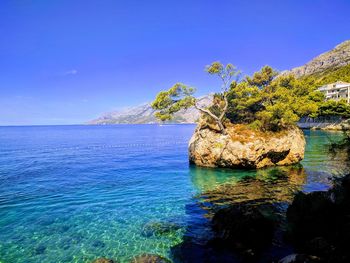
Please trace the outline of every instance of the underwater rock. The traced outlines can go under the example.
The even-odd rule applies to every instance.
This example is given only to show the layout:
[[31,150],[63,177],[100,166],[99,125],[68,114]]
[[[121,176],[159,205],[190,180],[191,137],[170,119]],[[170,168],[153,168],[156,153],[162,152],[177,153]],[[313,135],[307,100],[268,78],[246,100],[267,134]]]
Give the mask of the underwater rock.
[[335,211],[335,207],[330,197],[328,192],[317,191],[307,194],[299,193],[295,196],[294,200],[287,210],[287,214],[289,225],[292,230],[291,234],[297,239],[302,236],[305,241],[319,236],[321,228],[324,235],[328,235],[336,229],[332,229],[336,226],[329,223],[333,222],[333,218]]
[[179,225],[174,223],[168,222],[148,222],[150,223],[145,224],[142,229],[142,235],[146,237],[168,235],[180,229],[182,227]]
[[101,248],[105,247],[105,243],[99,240],[95,240],[92,244],[93,247],[97,247]]
[[260,168],[270,166],[278,166],[294,164],[299,162],[304,158],[305,140],[303,133],[297,126],[280,132],[261,132],[252,130],[244,125],[233,125],[227,128],[227,134],[225,135],[210,127],[202,120],[198,125],[189,143],[189,156],[190,162],[199,166],[210,167],[247,168]]
[[44,245],[38,245],[34,250],[36,255],[44,254],[46,249],[46,246]]
[[95,260],[90,263],[117,263],[117,262],[111,259],[106,258],[102,257],[102,258],[95,259]]
[[287,210],[287,217],[289,228],[287,236],[296,247],[298,251],[304,254],[313,255],[319,257],[325,262],[350,262],[350,250],[349,250],[350,238],[350,174],[341,179],[336,181],[334,187],[325,192],[318,191],[307,194],[299,193]]
[[75,245],[79,244],[83,240],[83,236],[79,233],[73,233],[69,235],[61,238],[59,243],[60,247],[64,250],[66,250]]
[[237,262],[241,262],[237,256],[230,251],[221,246],[214,246],[211,244],[204,244],[196,242],[194,239],[188,237],[183,240],[184,241],[176,245],[171,248],[171,253],[173,261],[177,263],[187,263],[202,262],[206,262],[210,263],[213,262],[228,263]]
[[270,245],[272,240],[275,229],[279,220],[277,213],[275,211],[273,206],[268,204],[256,206],[246,205],[239,204],[241,205],[232,205],[226,208],[221,209],[216,212],[212,220],[212,227],[216,237],[210,241],[212,245],[221,246],[225,246],[238,252],[245,258],[250,258],[254,257],[262,251],[262,249]]
[[129,263],[171,263],[171,261],[170,260],[158,255],[152,254],[144,254],[137,256]]
[[278,167],[268,170],[264,169],[258,171],[258,175],[256,178],[246,177],[235,183],[226,183],[218,186],[210,190],[202,192],[198,197],[201,201],[201,205],[209,214],[218,208],[232,204],[263,204],[277,202],[283,202],[292,203],[295,194],[300,191],[306,179],[306,174],[304,168],[297,166],[293,166],[291,167]]
[[73,244],[77,244],[81,243],[81,242],[84,238],[84,236],[80,233],[73,233],[69,235],[70,239],[70,243]]

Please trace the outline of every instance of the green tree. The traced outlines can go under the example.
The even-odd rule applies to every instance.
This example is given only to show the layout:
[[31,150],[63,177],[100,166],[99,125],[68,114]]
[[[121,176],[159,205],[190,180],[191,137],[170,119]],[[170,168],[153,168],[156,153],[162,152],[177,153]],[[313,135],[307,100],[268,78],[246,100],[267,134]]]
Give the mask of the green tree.
[[194,91],[195,93],[195,88],[186,85],[181,83],[177,83],[167,90],[159,92],[155,100],[151,103],[152,108],[158,110],[155,114],[156,118],[162,121],[171,120],[174,114],[182,109],[186,109],[195,105],[197,100],[193,97]]
[[248,75],[246,78],[246,81],[252,86],[256,86],[260,88],[263,88],[269,85],[278,74],[279,73],[269,66],[265,66],[258,72],[256,72],[254,73],[252,78],[251,79]]
[[287,128],[296,124],[299,119],[304,116],[315,117],[319,115],[332,115],[350,116],[350,106],[343,102],[324,102],[324,95],[316,89],[317,85],[313,78],[307,78],[298,79],[291,75],[278,75],[274,69],[268,66],[264,66],[260,71],[254,73],[252,77],[247,77],[241,81],[239,81],[240,72],[231,64],[224,65],[219,62],[214,62],[205,68],[208,73],[219,77],[222,82],[221,91],[214,95],[212,106],[207,108],[201,107],[194,95],[195,89],[181,83],[177,83],[168,90],[160,92],[151,106],[157,110],[156,117],[162,121],[171,119],[175,113],[182,109],[186,109],[193,106],[201,112],[217,123],[221,132],[226,134],[224,123],[225,118],[232,123],[248,124],[252,127],[267,130],[276,131]]
[[228,95],[229,101],[229,108],[226,116],[234,123],[245,123],[259,129],[277,131],[293,125],[303,116],[313,116],[317,115],[319,105],[323,102],[324,98],[322,93],[315,90],[315,86],[311,82],[297,79],[292,75],[282,75],[276,76],[277,72],[268,66],[264,66],[259,72],[254,73],[252,77],[247,77],[241,82],[235,85],[232,85]]
[[297,79],[292,75],[281,75],[276,78],[267,85],[262,88],[263,105],[264,107],[262,111],[257,114],[258,119],[262,122],[262,126],[266,129],[275,130],[280,130],[296,124],[302,116],[314,116],[317,112],[320,101],[323,97],[322,93],[314,90],[314,87]]
[[159,92],[151,105],[153,109],[157,110],[155,115],[160,121],[171,120],[174,114],[182,109],[186,109],[193,106],[201,112],[214,120],[218,125],[220,130],[223,134],[227,134],[223,124],[223,120],[228,108],[228,99],[227,101],[228,90],[234,78],[238,79],[240,74],[236,67],[231,64],[224,65],[219,62],[214,62],[210,65],[206,66],[205,71],[212,75],[218,76],[222,82],[221,91],[214,96],[214,107],[204,108],[198,105],[198,100],[192,95],[195,93],[195,89],[182,83],[177,83],[168,90]]
[[337,101],[333,100],[328,100],[321,103],[318,110],[318,116],[342,116],[346,118],[350,118],[350,104],[348,104],[346,100],[341,100]]
[[263,106],[262,101],[261,90],[256,86],[251,86],[247,81],[243,81],[239,83],[233,82],[230,89],[228,93],[228,97],[229,105],[227,113],[227,117],[231,122],[236,123],[244,123],[249,124],[256,120],[256,113],[261,110]]

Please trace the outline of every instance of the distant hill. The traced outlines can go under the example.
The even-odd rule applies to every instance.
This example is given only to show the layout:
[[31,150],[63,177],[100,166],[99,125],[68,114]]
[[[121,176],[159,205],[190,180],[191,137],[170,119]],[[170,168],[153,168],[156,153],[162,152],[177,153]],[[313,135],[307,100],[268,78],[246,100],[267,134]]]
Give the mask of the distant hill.
[[350,40],[347,40],[338,45],[333,49],[322,54],[316,57],[304,65],[299,67],[293,68],[292,70],[283,72],[280,74],[286,74],[291,73],[298,77],[304,77],[309,76],[322,77],[330,73],[345,67],[350,64]]
[[[142,124],[159,123],[154,116],[155,110],[152,109],[150,103],[146,103],[137,106],[128,108],[123,110],[110,112],[102,115],[102,116],[94,120],[87,122],[87,124],[103,125],[104,124]],[[167,123],[195,123],[200,115],[198,111],[194,107],[188,108],[190,109],[180,111],[174,115],[174,119]],[[206,95],[198,99],[200,100],[199,105],[204,106],[209,106],[212,100],[212,95]]]

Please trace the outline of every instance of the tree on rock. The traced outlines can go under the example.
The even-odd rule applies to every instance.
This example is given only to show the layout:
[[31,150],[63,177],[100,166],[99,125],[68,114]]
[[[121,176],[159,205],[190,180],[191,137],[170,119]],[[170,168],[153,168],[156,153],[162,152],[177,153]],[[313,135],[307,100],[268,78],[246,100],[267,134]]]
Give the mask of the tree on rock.
[[[212,75],[218,76],[222,82],[220,93],[215,94],[212,107],[206,108],[202,107],[198,104],[199,100],[193,96],[196,90],[195,88],[186,85],[182,83],[177,83],[167,90],[159,92],[155,99],[151,105],[153,109],[157,110],[155,117],[162,121],[171,120],[176,112],[180,111],[182,109],[187,109],[193,106],[202,113],[211,118],[218,124],[221,133],[226,134],[226,132],[223,121],[228,108],[228,99],[227,99],[229,88],[236,83],[240,75],[240,71],[238,71],[236,67],[231,64],[227,64],[226,66],[219,62],[214,62],[210,65],[206,66],[205,71]],[[233,77],[236,80],[232,81]]]

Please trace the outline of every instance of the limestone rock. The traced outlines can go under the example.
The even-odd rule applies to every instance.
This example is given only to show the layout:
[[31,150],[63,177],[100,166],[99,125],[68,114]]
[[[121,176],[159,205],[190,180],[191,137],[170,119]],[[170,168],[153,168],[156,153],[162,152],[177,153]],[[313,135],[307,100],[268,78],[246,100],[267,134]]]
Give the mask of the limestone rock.
[[208,167],[248,168],[260,168],[270,166],[277,166],[294,164],[299,162],[304,158],[305,140],[303,133],[299,128],[295,127],[277,133],[269,132],[262,132],[254,131],[243,125],[233,125],[227,128],[227,136],[221,133],[203,123],[199,123],[189,143],[189,156],[190,162],[199,166]]
[[347,40],[338,45],[333,49],[318,56],[306,64],[302,66],[293,69],[289,71],[282,72],[282,74],[287,74],[291,73],[298,77],[305,76],[322,72],[328,69],[334,68],[338,68],[350,64],[350,40]]

